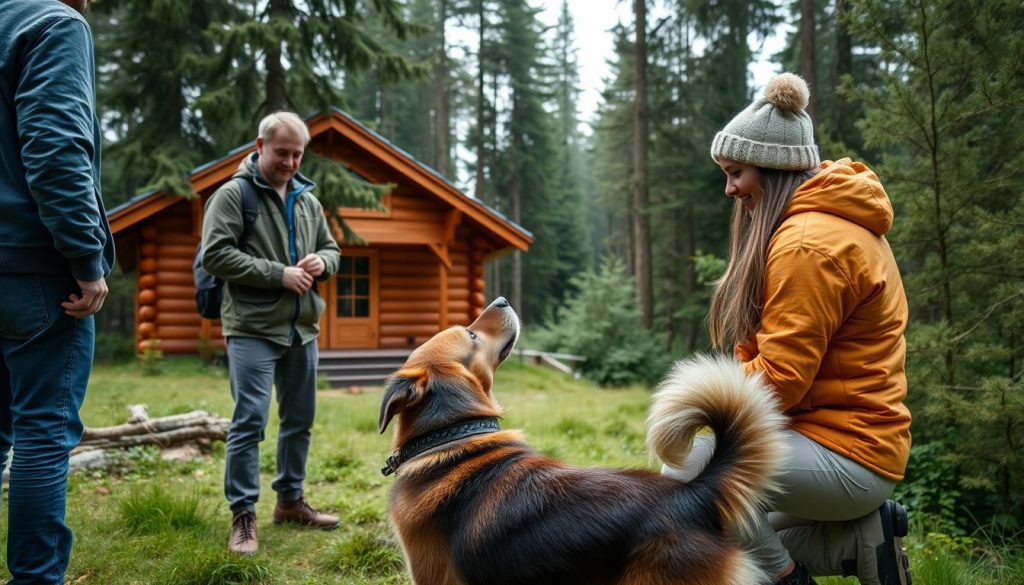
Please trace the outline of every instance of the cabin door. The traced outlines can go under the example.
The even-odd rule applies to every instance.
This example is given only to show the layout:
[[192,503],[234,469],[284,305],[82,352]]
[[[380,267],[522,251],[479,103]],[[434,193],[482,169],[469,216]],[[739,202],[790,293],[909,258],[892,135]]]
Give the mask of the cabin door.
[[339,270],[336,276],[329,280],[326,293],[327,309],[328,347],[334,349],[373,349],[378,347],[379,327],[378,259],[376,250],[361,248],[347,248],[342,250]]

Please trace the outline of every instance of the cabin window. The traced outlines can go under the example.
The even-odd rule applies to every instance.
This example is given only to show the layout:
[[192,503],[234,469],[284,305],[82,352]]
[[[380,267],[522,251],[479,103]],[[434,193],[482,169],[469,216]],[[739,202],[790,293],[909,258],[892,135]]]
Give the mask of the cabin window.
[[371,313],[370,300],[370,258],[366,256],[342,256],[339,270],[337,274],[337,317],[344,318],[362,318],[369,317]]

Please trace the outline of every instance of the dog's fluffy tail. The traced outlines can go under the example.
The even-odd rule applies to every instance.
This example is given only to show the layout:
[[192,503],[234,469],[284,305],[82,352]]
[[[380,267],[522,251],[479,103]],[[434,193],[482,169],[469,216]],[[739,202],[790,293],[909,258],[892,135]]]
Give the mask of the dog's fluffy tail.
[[774,395],[759,375],[746,375],[741,364],[731,358],[699,356],[677,362],[653,398],[648,421],[647,443],[652,455],[671,466],[679,467],[690,452],[695,434],[702,427],[709,426],[715,435],[715,452],[701,474],[690,483],[693,488],[707,485],[725,524],[747,531],[751,529],[749,522],[768,493],[777,488],[773,478],[788,453],[782,432],[785,419],[778,409]]

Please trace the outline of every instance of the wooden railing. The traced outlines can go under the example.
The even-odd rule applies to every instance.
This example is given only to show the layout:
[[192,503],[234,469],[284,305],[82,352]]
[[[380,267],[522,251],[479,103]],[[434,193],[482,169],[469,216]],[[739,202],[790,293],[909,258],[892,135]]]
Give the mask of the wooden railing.
[[[530,349],[521,349],[515,348],[512,353],[519,356],[521,361],[528,360],[532,363],[547,366],[562,372],[571,376],[575,379],[579,379],[580,375],[578,365],[586,361],[584,356],[570,354],[550,352],[546,352]],[[574,365],[570,365],[564,362],[569,362]]]

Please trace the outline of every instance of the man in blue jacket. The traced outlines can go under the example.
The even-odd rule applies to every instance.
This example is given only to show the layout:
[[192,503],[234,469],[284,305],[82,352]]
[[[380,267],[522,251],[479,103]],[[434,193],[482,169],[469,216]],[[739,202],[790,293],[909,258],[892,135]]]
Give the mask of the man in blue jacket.
[[63,583],[73,536],[64,521],[69,451],[80,441],[83,426],[79,413],[91,370],[95,333],[94,314],[101,309],[108,290],[106,280],[114,260],[113,243],[100,194],[100,128],[95,112],[95,66],[91,31],[83,15],[89,0],[3,0],[0,12],[0,462],[14,449],[9,481],[7,562],[13,583]]

